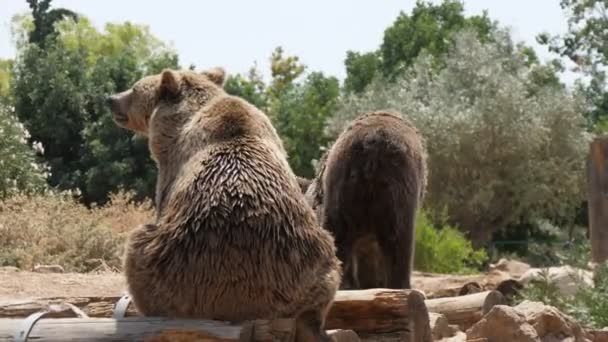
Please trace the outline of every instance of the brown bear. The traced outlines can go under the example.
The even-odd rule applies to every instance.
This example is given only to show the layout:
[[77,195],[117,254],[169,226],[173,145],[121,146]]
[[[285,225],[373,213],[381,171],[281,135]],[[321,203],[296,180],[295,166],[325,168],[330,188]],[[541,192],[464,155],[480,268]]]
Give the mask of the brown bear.
[[129,291],[138,310],[146,315],[238,321],[242,320],[296,317],[297,341],[321,341],[329,339],[323,328],[326,315],[339,286],[341,271],[332,236],[317,223],[313,210],[307,203],[296,178],[288,164],[285,150],[268,117],[255,107],[241,98],[228,95],[222,88],[226,76],[222,68],[216,68],[204,72],[165,70],[159,75],[144,77],[128,90],[107,98],[118,126],[148,135],[150,152],[159,167],[156,201],[157,223],[137,227],[129,236],[125,258],[125,270]]
[[[414,125],[396,113],[378,111],[362,114],[353,120],[339,136],[329,151],[320,158],[316,176],[305,195],[315,210],[322,226],[334,235],[338,256],[343,263],[344,273],[343,288],[353,287],[358,288],[362,287],[411,288],[410,277],[413,266],[416,212],[423,200],[427,177],[426,154],[422,139]],[[367,255],[364,261],[366,275],[358,270],[358,260]],[[367,273],[375,268],[374,274]]]

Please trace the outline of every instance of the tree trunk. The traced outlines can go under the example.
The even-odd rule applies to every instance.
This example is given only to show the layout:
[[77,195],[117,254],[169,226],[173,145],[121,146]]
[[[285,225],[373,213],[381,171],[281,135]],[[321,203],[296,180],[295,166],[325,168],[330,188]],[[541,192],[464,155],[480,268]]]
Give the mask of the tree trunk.
[[[344,330],[353,330],[364,341],[406,341],[419,342],[432,340],[430,328],[429,315],[423,296],[420,292],[413,290],[371,289],[367,290],[350,290],[338,291],[328,316],[325,328],[329,330],[339,329]],[[81,309],[85,313],[91,317],[112,317],[113,307],[120,297],[78,297],[76,298],[47,298],[5,303],[0,303],[0,317],[7,318],[24,318],[31,314],[48,308],[49,304],[70,303]],[[73,317],[73,311],[67,307],[59,307],[55,313],[50,313],[40,320],[36,325],[51,318]],[[139,316],[133,307],[129,305],[126,312],[127,317]]]
[[589,236],[591,244],[592,261],[596,263],[601,263],[608,260],[608,166],[607,162],[608,158],[608,137],[595,138],[590,145],[590,154],[587,167],[588,175],[588,204],[589,226]]

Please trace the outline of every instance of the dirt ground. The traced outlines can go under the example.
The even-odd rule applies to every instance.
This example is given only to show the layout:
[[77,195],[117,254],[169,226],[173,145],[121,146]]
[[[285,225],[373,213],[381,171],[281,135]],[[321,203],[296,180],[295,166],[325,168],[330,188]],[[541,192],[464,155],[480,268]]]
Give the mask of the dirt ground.
[[85,274],[71,273],[50,273],[46,274],[23,271],[17,271],[11,268],[0,268],[0,301],[34,298],[49,297],[64,297],[109,296],[119,296],[123,293],[125,286],[123,275],[118,273]]
[[[56,297],[121,296],[126,288],[123,275],[119,273],[80,274],[76,273],[37,273],[26,271],[21,271],[14,268],[6,267],[0,269],[0,302],[25,299]],[[465,283],[478,282],[483,286],[491,282],[499,282],[505,275],[497,274],[495,278],[487,275],[462,276],[452,275],[440,275],[414,272],[413,277],[413,287],[424,292],[429,298],[455,295]]]

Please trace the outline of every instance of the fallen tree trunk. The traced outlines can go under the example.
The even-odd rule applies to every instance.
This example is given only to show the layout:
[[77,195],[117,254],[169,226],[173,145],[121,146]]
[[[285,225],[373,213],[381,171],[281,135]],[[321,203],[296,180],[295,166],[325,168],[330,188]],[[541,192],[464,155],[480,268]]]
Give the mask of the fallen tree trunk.
[[[28,340],[37,341],[68,341],[72,340],[87,341],[144,341],[148,342],[175,341],[261,341],[268,342],[275,341],[290,342],[294,340],[294,320],[254,321],[241,325],[224,322],[205,320],[172,320],[164,318],[148,317],[132,317],[119,320],[108,318],[65,318],[43,319],[36,322],[28,336]],[[0,319],[0,340],[12,341],[16,339],[19,327],[23,320],[17,319]]]
[[492,307],[504,303],[504,297],[499,291],[486,291],[463,296],[429,299],[424,302],[430,312],[442,314],[447,318],[449,324],[457,325],[464,331],[480,320]]
[[[411,290],[368,289],[370,290],[358,290],[338,291],[326,322],[326,329],[354,330],[363,341],[406,341],[419,342],[432,340],[429,323],[429,315],[423,296],[419,291]],[[91,317],[111,317],[115,303],[119,300],[119,297],[78,297],[76,298],[48,298],[0,303],[0,318],[24,318],[31,314],[47,308],[50,304],[69,303],[74,305]],[[67,307],[44,316],[52,318],[73,317],[73,312]],[[126,311],[126,317],[138,316],[137,312],[131,304]]]
[[326,324],[327,329],[351,329],[356,332],[363,341],[432,341],[429,314],[424,301],[424,297],[420,292],[413,290],[369,289],[367,290],[348,290],[338,291],[328,316]]

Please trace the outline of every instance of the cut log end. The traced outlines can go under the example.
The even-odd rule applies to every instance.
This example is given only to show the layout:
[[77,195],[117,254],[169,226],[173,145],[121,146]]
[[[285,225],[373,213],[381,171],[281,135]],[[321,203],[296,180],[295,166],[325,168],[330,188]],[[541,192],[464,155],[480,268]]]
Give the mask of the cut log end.
[[425,301],[425,297],[423,293],[413,290],[408,296],[408,312],[411,338],[410,341],[414,342],[423,342],[432,341],[432,335],[430,327],[430,319],[428,310]]

